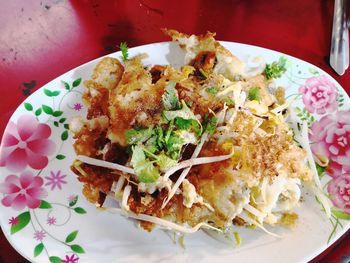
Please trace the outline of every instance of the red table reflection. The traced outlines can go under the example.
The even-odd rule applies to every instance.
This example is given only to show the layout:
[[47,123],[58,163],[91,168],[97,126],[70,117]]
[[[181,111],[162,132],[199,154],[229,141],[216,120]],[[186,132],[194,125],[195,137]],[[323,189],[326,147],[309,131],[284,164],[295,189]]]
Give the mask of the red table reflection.
[[[330,74],[350,93],[350,72],[338,77],[328,65],[333,13],[333,1],[314,1],[294,0],[266,1],[252,0],[230,1],[226,0],[216,1],[205,0],[179,1],[96,1],[90,0],[72,1],[50,0],[43,1],[33,0],[22,1],[14,0],[12,1],[3,1],[0,10],[0,90],[3,95],[0,104],[0,134],[2,135],[5,126],[16,107],[29,95],[46,83],[76,66],[103,55],[116,51],[119,43],[125,40],[130,47],[154,42],[167,41],[167,37],[162,34],[160,28],[166,27],[189,33],[204,33],[208,30],[217,33],[217,39],[245,43],[264,47],[292,55],[316,65]],[[337,262],[350,251],[350,235],[348,234],[317,258],[322,262]],[[9,244],[1,233],[0,239],[1,249],[0,262],[27,262]]]

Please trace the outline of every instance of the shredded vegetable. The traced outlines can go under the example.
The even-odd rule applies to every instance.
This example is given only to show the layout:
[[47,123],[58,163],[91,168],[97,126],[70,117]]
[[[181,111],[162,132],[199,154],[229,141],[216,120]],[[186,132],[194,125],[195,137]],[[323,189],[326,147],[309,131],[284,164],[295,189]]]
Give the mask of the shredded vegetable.
[[89,157],[87,156],[79,155],[75,158],[78,160],[85,163],[96,166],[112,169],[131,174],[135,174],[135,172],[132,168],[114,163],[102,160]]
[[136,214],[132,212],[127,212],[121,209],[117,208],[105,208],[109,211],[117,213],[122,215],[128,217],[144,221],[150,222],[157,225],[169,230],[177,231],[182,233],[191,234],[196,232],[201,228],[205,228],[214,230],[219,232],[223,231],[219,229],[208,224],[203,222],[198,224],[193,227],[188,227],[180,225],[164,219],[157,217],[144,214]]

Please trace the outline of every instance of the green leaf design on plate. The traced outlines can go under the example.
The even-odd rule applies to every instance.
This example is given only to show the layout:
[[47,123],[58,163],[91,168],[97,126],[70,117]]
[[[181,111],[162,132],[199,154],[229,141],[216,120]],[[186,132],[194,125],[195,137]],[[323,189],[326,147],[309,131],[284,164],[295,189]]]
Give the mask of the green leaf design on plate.
[[60,258],[56,256],[52,256],[50,257],[49,258],[49,259],[51,263],[61,263],[62,262],[61,258]]
[[65,241],[66,243],[70,243],[70,242],[74,241],[78,233],[78,230],[72,232],[66,237]]
[[75,245],[71,245],[70,247],[72,250],[73,251],[77,253],[85,253],[85,251],[80,245],[74,244]]
[[59,121],[59,123],[64,123],[66,120],[66,118],[61,118]]
[[10,230],[11,234],[15,234],[17,232],[21,230],[26,226],[27,226],[31,219],[29,211],[25,212],[24,212],[17,216],[18,220],[18,224],[12,225]]
[[62,132],[61,136],[61,140],[63,141],[67,140],[68,136],[68,131],[66,130]]
[[61,82],[64,86],[66,90],[70,90],[70,85],[66,82],[62,80],[61,81]]
[[78,196],[74,196],[76,197],[70,202],[69,201],[69,206],[72,207],[76,204],[78,200]]
[[26,102],[24,104],[25,109],[29,111],[32,111],[33,109],[33,107],[30,103]]
[[59,154],[57,156],[56,154],[56,159],[61,160],[65,159],[67,157],[65,155]]
[[54,97],[59,95],[60,93],[60,91],[53,91],[46,89],[44,89],[44,94],[49,97]]
[[52,115],[54,111],[53,110],[50,106],[44,105],[42,105],[42,108],[45,113],[49,115]]
[[51,114],[55,117],[60,117],[63,113],[63,111],[55,111]]
[[51,97],[52,95],[50,94],[52,94],[50,90],[46,89],[44,89],[44,94],[47,96]]
[[42,250],[43,252],[44,247],[43,243],[39,243],[34,249],[34,257],[36,257],[41,254]]
[[58,96],[60,93],[60,91],[56,90],[57,91],[52,91],[51,95],[52,93],[52,96]]
[[82,78],[79,78],[75,80],[74,81],[72,84],[73,88],[74,88],[80,85],[80,84],[82,80]]
[[79,214],[85,214],[86,213],[85,209],[84,209],[80,207],[76,207],[75,209],[74,207],[74,211]]
[[35,112],[36,117],[37,116],[41,115],[42,111],[41,107],[40,109],[39,107]]
[[332,209],[332,212],[334,216],[340,219],[346,220],[350,220],[350,214],[348,214],[342,211],[334,209]]
[[64,128],[68,130],[69,128],[69,124],[64,124]]
[[59,127],[59,123],[56,121],[52,122],[54,123],[54,126]]
[[39,208],[43,209],[47,209],[52,208],[52,205],[48,202],[44,200],[41,200],[41,202]]
[[308,69],[311,74],[315,75],[319,75],[319,71],[315,68],[311,67]]

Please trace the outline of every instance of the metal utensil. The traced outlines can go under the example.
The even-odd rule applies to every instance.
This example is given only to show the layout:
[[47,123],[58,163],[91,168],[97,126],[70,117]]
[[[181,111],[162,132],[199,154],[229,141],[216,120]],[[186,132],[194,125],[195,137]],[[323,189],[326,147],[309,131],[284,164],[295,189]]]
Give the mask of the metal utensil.
[[332,35],[330,57],[330,64],[335,71],[340,75],[343,75],[345,71],[349,65],[349,35],[347,23],[347,0],[335,0],[333,23]]

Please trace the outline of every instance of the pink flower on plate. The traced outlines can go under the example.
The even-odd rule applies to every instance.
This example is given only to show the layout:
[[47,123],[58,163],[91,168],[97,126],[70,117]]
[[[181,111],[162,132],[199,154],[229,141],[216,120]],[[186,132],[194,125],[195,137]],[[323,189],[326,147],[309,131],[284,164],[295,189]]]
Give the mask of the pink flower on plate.
[[56,173],[52,171],[50,172],[50,176],[45,176],[48,182],[44,185],[47,186],[51,185],[51,190],[54,190],[55,188],[56,187],[61,190],[62,188],[61,184],[66,184],[68,183],[64,180],[62,179],[66,177],[66,175],[61,175],[61,171],[60,170],[56,172]]
[[319,76],[317,77],[312,77],[306,80],[305,85],[300,87],[299,92],[303,94],[302,98],[306,109],[311,113],[313,113],[316,111],[317,114],[324,114],[328,111],[329,112],[333,112],[337,109],[338,105],[336,100],[338,96],[337,90],[335,84],[331,81],[325,76]]
[[45,237],[46,235],[44,231],[42,229],[41,231],[37,230],[38,231],[35,231],[34,235],[34,239],[36,239],[38,241],[42,241]]
[[311,146],[312,151],[316,158],[320,160],[329,159],[334,162],[342,166],[349,166],[350,162],[350,111],[339,111],[334,115],[327,115],[323,117],[318,121],[314,122],[311,127],[311,131],[309,135]]
[[6,166],[9,170],[17,172],[25,169],[29,165],[31,168],[39,170],[44,168],[48,163],[48,155],[52,154],[55,146],[54,142],[48,139],[51,134],[51,128],[46,124],[39,123],[36,118],[30,115],[23,115],[18,119],[17,124],[11,121],[8,125],[5,131],[0,152],[0,166]]
[[332,180],[329,182],[327,189],[330,195],[332,201],[335,206],[342,209],[346,213],[350,214],[350,175],[348,174],[344,174]]
[[70,195],[68,198],[68,202],[71,203],[76,202],[76,201],[78,197],[77,195]]
[[11,207],[16,210],[21,210],[27,206],[33,209],[39,207],[41,200],[47,196],[47,193],[45,189],[41,187],[43,184],[43,179],[38,176],[34,176],[30,171],[24,171],[19,177],[15,175],[9,175],[6,177],[4,182],[0,184],[0,192],[6,195],[1,201],[3,205],[7,207]]
[[56,223],[56,218],[52,216],[50,217],[48,217],[47,220],[47,224],[50,225],[55,225]]
[[12,225],[16,225],[20,222],[19,221],[18,217],[11,217],[9,220],[9,224]]
[[326,168],[326,170],[327,174],[334,178],[338,177],[344,173],[346,173],[350,174],[350,164],[348,165],[342,165],[333,161],[331,161]]
[[72,254],[71,256],[66,255],[65,258],[66,259],[62,259],[62,263],[77,263],[79,259],[79,258],[76,254]]
[[73,107],[75,111],[79,111],[82,110],[83,106],[81,103],[75,103]]

